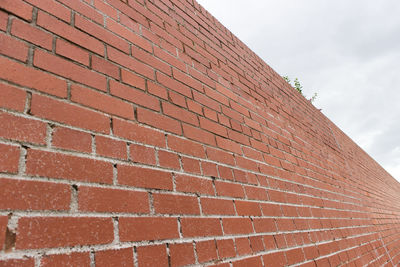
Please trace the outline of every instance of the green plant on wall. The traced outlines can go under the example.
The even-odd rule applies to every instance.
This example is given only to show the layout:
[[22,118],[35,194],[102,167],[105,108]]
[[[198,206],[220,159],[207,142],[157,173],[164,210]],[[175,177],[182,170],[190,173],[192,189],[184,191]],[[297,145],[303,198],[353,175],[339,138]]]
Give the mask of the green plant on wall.
[[[298,79],[299,78],[295,78],[293,82],[295,83],[293,84],[291,83],[291,79],[287,76],[282,76],[284,80],[290,84],[293,87],[302,95],[306,98],[307,98],[303,93],[302,91],[303,87]],[[315,94],[308,100],[312,103],[314,102],[317,97],[317,93],[313,93]]]

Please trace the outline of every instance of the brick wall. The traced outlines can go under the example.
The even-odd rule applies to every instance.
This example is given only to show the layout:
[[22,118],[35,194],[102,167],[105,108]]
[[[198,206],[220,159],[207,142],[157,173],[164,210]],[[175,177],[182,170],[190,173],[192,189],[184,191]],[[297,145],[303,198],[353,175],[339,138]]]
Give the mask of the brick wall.
[[220,23],[193,0],[0,0],[0,266],[181,266],[186,265],[261,266],[297,265],[306,266],[384,266],[398,265],[400,261],[400,185],[373,160]]

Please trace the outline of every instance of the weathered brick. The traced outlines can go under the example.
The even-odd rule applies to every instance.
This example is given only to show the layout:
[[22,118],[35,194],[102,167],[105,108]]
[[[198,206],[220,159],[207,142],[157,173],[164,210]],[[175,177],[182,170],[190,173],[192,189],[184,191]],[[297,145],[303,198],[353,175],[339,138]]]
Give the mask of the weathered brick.
[[176,191],[195,193],[209,195],[214,195],[214,192],[211,180],[201,178],[197,178],[192,176],[184,175],[179,175],[176,175],[175,181],[176,185]]
[[165,245],[155,245],[151,246],[143,246],[137,247],[137,257],[139,266],[147,267],[151,267],[156,266],[165,267],[169,266],[167,253]]
[[69,210],[70,206],[71,194],[70,186],[63,184],[48,182],[32,181],[0,178],[0,209],[5,210]]
[[28,46],[24,43],[16,39],[6,35],[4,33],[0,32],[0,54],[10,57],[23,62],[26,62],[28,57]]
[[166,194],[155,193],[157,194],[153,194],[153,202],[154,208],[156,213],[169,214],[200,214],[200,211],[198,202],[197,197]]
[[114,237],[111,218],[83,217],[22,217],[18,222],[18,233],[16,241],[16,249],[33,249],[44,248],[61,247],[81,245],[104,244],[111,243]]
[[109,163],[97,160],[58,153],[37,150],[35,149],[28,149],[27,156],[26,171],[29,175],[64,179],[82,181],[104,183],[112,184],[113,174],[113,167],[111,163]]
[[124,242],[127,241],[134,241],[157,240],[170,239],[179,237],[178,230],[178,223],[176,218],[156,217],[146,217],[142,218],[138,217],[120,217],[119,220],[119,228],[120,240]]
[[62,127],[57,127],[53,129],[52,141],[52,145],[55,147],[70,150],[74,150],[89,153],[92,151],[92,136],[88,133]]
[[65,254],[58,254],[46,255],[41,258],[41,265],[39,265],[45,267],[58,266],[76,266],[89,267],[90,265],[90,256],[88,252],[78,253],[80,252],[73,252],[75,253]]
[[132,186],[137,187],[162,189],[171,190],[173,189],[172,179],[172,175],[170,172],[166,172],[162,171],[145,168],[133,166],[122,165],[118,165],[117,170],[118,168],[118,183],[120,184]]
[[118,266],[125,267],[132,267],[134,266],[133,257],[133,249],[131,248],[123,248],[125,249],[111,250],[107,250],[99,251],[95,253],[95,258],[96,266],[103,267],[113,266],[118,267]]
[[183,243],[179,244],[171,244],[169,247],[170,256],[171,262],[171,266],[183,266],[196,263],[195,262],[194,249],[192,243]]
[[134,162],[142,163],[150,165],[156,165],[156,159],[155,152],[154,148],[142,146],[142,145],[141,145],[134,144],[130,145],[130,160]]
[[16,146],[3,144],[0,143],[0,172],[13,173],[17,173],[19,168],[20,148]]
[[35,50],[34,59],[34,66],[38,67],[45,70],[68,79],[90,86],[103,91],[107,91],[107,83],[106,78],[102,75],[82,67],[69,61],[62,58],[48,53],[41,50]]
[[84,186],[80,186],[78,189],[78,202],[79,210],[83,211],[106,212],[114,212],[137,213],[149,213],[149,203],[148,194],[144,192],[116,189],[100,188]]
[[214,236],[218,236],[222,235],[222,231],[220,223],[218,219],[212,218],[182,218],[181,220],[181,224],[183,237],[197,237]]
[[110,157],[122,159],[126,159],[127,157],[127,150],[126,143],[122,141],[116,140],[102,136],[96,136],[95,140],[96,144],[96,154],[101,155],[106,157]]
[[67,94],[67,86],[66,82],[51,75],[23,65],[2,57],[0,60],[0,69],[3,69],[0,73],[0,78],[26,87],[35,89],[39,91],[60,97],[66,98]]
[[31,108],[31,113],[36,116],[58,122],[64,123],[73,126],[86,129],[104,133],[109,133],[110,129],[110,121],[108,117],[104,115],[94,111],[88,110],[88,109],[73,105],[46,97],[38,95],[33,95],[32,99]]
[[138,125],[138,124],[118,119],[113,119],[113,130],[115,135],[129,140],[138,142],[150,145],[161,147],[165,147],[166,143],[164,134],[158,131],[145,127]]

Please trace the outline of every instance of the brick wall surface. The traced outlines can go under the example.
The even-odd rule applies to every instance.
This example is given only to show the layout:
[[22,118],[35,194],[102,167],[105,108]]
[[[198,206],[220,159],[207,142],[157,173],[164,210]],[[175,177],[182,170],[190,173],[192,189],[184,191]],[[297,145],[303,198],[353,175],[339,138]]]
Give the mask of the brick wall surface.
[[242,266],[281,266],[285,265],[318,266],[398,266],[400,258],[400,185],[361,149],[194,0],[0,0],[0,266],[181,266],[185,265]]

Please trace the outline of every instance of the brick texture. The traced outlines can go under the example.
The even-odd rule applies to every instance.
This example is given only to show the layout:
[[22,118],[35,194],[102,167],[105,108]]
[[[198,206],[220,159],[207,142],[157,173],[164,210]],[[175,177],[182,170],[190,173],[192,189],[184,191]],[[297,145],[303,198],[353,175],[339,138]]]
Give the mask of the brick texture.
[[295,91],[268,65],[194,0],[0,0],[0,266],[245,266],[400,266],[400,184],[308,101]]

